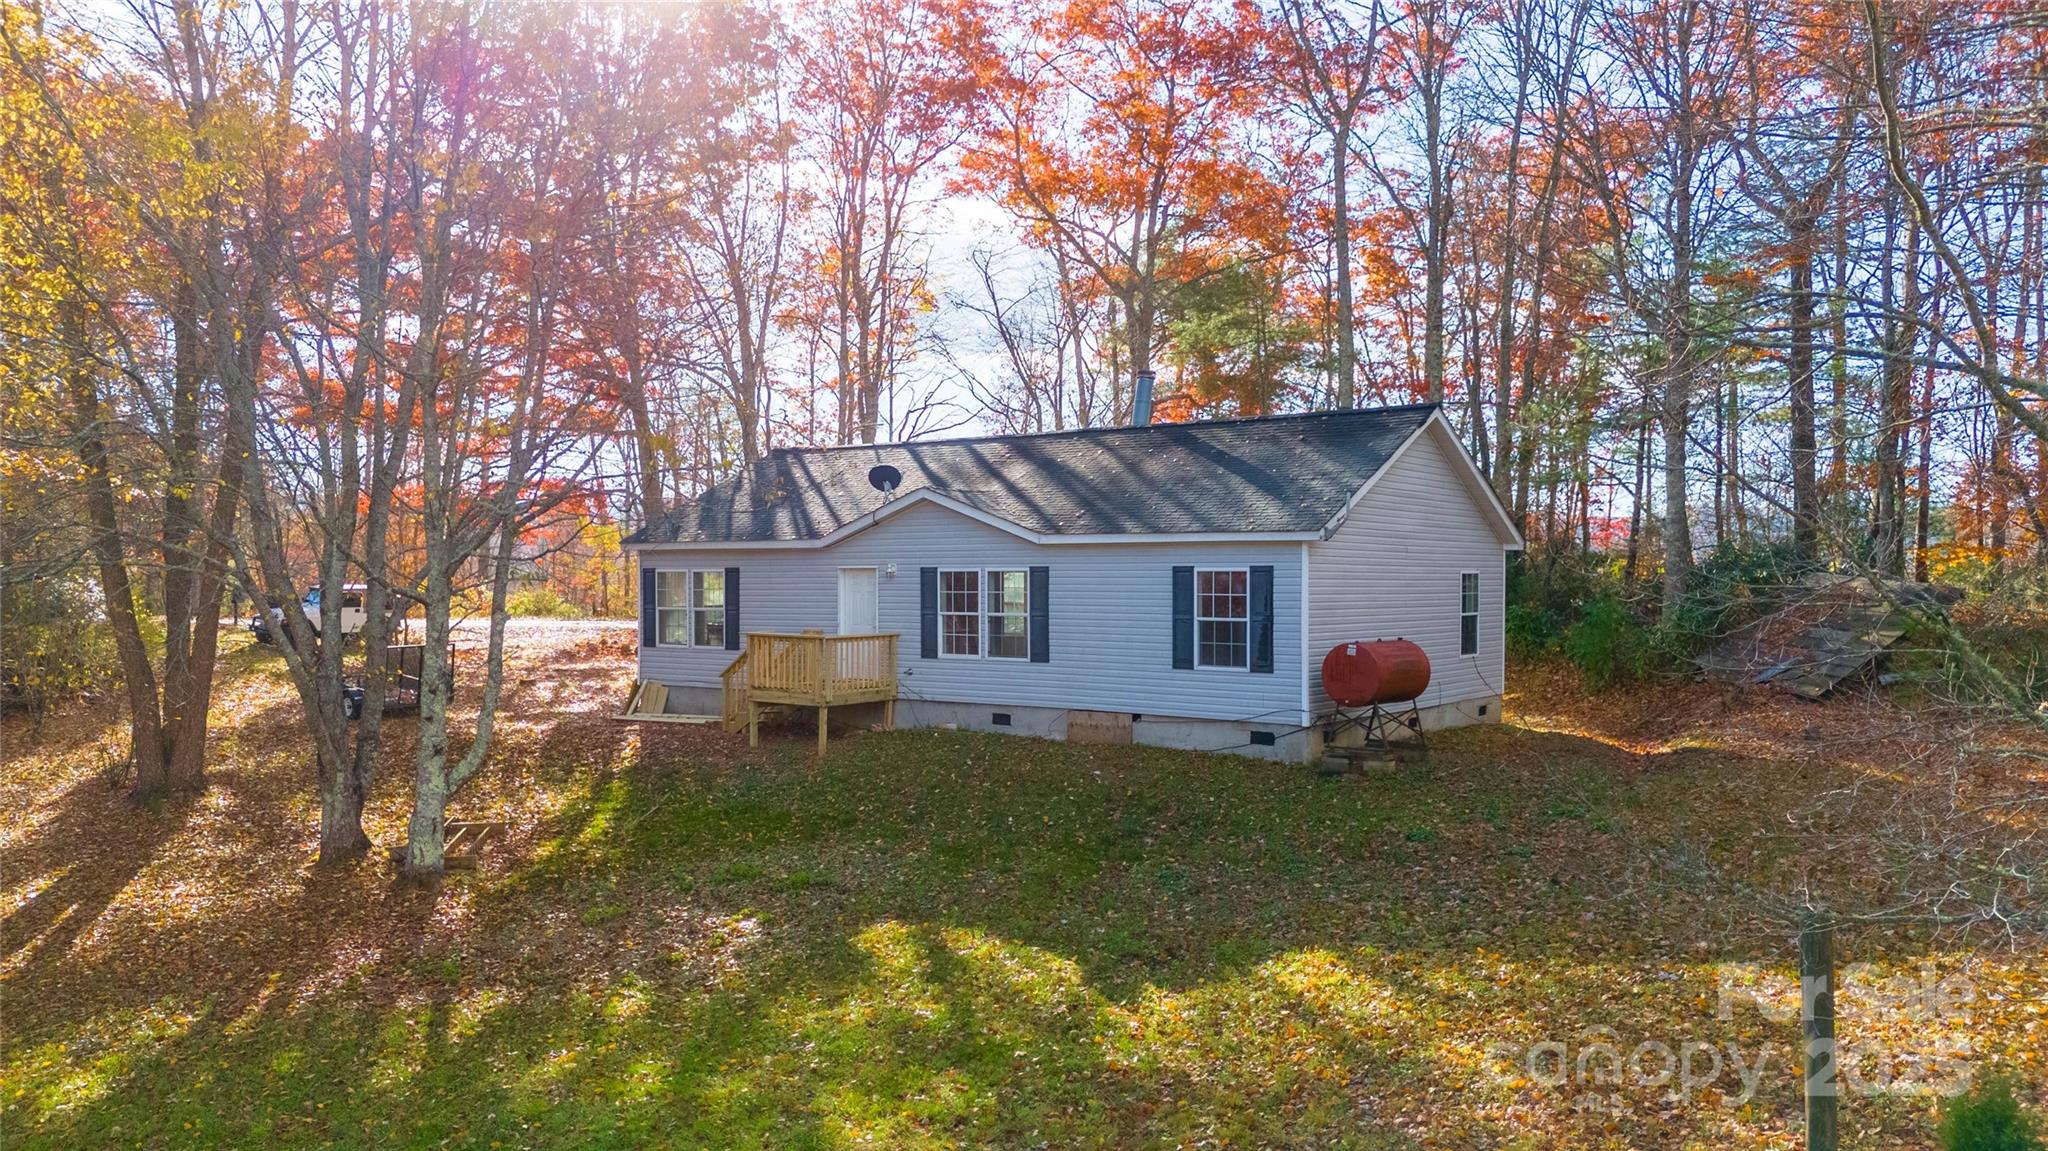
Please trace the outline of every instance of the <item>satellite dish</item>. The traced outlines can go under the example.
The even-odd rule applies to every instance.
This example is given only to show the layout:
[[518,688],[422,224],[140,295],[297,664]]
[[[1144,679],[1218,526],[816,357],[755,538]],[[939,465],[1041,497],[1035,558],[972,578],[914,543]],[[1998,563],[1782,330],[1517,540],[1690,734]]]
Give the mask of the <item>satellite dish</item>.
[[885,494],[892,493],[902,482],[901,472],[895,466],[882,464],[869,469],[868,479],[872,487]]

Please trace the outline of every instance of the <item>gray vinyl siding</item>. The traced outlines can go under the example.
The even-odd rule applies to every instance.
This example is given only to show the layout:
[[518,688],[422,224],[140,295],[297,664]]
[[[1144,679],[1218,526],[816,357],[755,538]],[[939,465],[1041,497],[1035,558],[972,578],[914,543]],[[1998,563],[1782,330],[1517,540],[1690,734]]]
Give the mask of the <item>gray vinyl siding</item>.
[[[1309,544],[1309,691],[1314,712],[1324,715],[1332,706],[1319,681],[1321,659],[1333,646],[1354,640],[1405,638],[1422,646],[1432,665],[1430,685],[1420,703],[1423,708],[1500,696],[1504,685],[1505,548],[1478,499],[1466,487],[1435,430],[1426,430],[1380,477],[1330,539]],[[1460,575],[1469,571],[1479,574],[1480,606],[1477,656],[1460,655]]]
[[[934,504],[919,504],[831,547],[716,550],[644,548],[639,560],[658,569],[739,567],[742,631],[837,631],[838,568],[878,567],[879,630],[899,632],[900,687],[904,699],[1128,712],[1158,716],[1302,723],[1301,543],[1142,543],[1038,545]],[[1050,662],[976,658],[919,659],[920,567],[1001,569],[1049,566]],[[1175,565],[1230,567],[1271,564],[1274,574],[1274,670],[1270,673],[1212,669],[1173,670],[1171,572]],[[641,648],[641,677],[673,685],[715,686],[734,654],[721,649]]]

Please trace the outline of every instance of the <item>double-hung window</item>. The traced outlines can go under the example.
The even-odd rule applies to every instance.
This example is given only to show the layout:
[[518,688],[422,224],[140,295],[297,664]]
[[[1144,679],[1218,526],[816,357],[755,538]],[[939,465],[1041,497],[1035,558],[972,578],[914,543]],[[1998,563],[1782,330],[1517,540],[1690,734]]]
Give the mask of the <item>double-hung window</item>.
[[1460,655],[1477,655],[1479,643],[1479,575],[1474,572],[1461,573],[1460,612]]
[[982,572],[976,570],[941,570],[939,574],[939,592],[940,654],[944,656],[977,657],[981,655]]
[[661,570],[656,572],[656,588],[657,644],[664,646],[684,646],[689,641],[688,572],[680,570]]
[[1029,599],[1027,570],[1010,570],[991,570],[986,573],[986,651],[989,658],[1029,659]]
[[691,570],[674,569],[655,571],[655,643],[660,646],[695,646],[721,648],[725,646],[728,623],[726,573],[723,569]]
[[1031,618],[1030,577],[1027,569],[941,569],[937,571],[937,654],[943,657],[1029,660],[1031,656],[1030,623]]
[[699,570],[691,573],[690,588],[690,613],[692,621],[691,643],[699,646],[724,648],[726,638],[725,575],[724,570]]
[[1195,571],[1195,651],[1197,667],[1246,669],[1249,665],[1250,598],[1248,568],[1200,569]]

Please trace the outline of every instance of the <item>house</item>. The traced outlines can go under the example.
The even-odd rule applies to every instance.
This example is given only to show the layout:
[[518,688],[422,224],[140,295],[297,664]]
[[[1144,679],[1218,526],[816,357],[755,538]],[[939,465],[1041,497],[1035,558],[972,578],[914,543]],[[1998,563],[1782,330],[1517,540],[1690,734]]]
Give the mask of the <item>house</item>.
[[1348,640],[1406,638],[1424,648],[1433,671],[1419,710],[1426,728],[1498,719],[1502,694],[1505,553],[1522,547],[1518,531],[1434,404],[1196,423],[1135,426],[886,445],[777,450],[627,538],[641,571],[640,679],[668,686],[665,711],[734,715],[721,681],[750,633],[894,634],[895,722],[1134,742],[1304,760],[1320,755],[1335,710],[1319,679],[1324,653]]

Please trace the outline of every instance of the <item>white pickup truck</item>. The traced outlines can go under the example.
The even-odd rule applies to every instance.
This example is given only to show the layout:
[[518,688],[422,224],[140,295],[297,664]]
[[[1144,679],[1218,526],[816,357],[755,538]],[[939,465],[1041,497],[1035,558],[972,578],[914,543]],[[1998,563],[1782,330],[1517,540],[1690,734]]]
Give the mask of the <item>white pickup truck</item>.
[[[329,625],[323,622],[324,613],[331,607],[338,622],[338,634],[344,638],[360,633],[366,624],[367,616],[364,600],[366,584],[346,584],[340,591],[338,607],[324,603],[327,598],[319,584],[309,588],[302,598],[301,605],[317,637],[324,635]],[[283,607],[272,605],[252,616],[248,626],[258,642],[269,644],[285,633]]]

